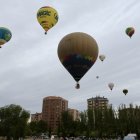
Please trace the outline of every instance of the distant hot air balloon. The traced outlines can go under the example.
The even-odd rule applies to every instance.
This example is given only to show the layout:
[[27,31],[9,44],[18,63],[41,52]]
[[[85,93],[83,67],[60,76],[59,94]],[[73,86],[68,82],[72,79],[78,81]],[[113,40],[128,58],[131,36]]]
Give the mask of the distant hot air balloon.
[[109,83],[108,86],[110,89],[111,91],[113,89],[114,85],[114,83]]
[[9,41],[11,39],[12,35],[11,31],[8,29],[4,27],[0,27],[0,49],[2,44],[3,45]]
[[126,32],[127,35],[131,38],[135,31],[136,30],[132,27],[128,27],[125,32]]
[[58,13],[57,12],[54,8],[47,6],[43,7],[42,7],[38,10],[37,15],[37,19],[39,23],[45,31],[45,34],[47,34],[47,31],[55,25],[58,21]]
[[78,83],[80,80],[85,74],[92,66],[95,62],[98,56],[98,46],[94,38],[93,38],[89,35],[85,33],[79,32],[74,32],[76,33],[71,33],[63,37],[58,46],[58,56],[62,64],[72,76],[75,80],[77,83],[76,88],[80,88],[80,84]]
[[105,55],[99,55],[99,59],[102,61],[104,61],[105,57]]
[[96,79],[100,78],[98,77],[100,76],[96,76]]
[[123,93],[126,95],[128,92],[128,90],[127,89],[123,89]]

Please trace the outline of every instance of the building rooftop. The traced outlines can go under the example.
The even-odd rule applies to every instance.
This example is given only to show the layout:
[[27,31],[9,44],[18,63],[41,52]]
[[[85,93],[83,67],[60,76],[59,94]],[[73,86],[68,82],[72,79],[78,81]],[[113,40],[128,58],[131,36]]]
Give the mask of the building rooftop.
[[108,102],[108,99],[103,96],[104,97],[97,96],[95,97],[93,99],[93,97],[86,100],[107,100]]
[[57,99],[66,100],[67,102],[67,100],[61,97],[57,96],[46,96],[48,97],[44,97],[43,100],[48,100],[49,98],[49,100],[53,99]]

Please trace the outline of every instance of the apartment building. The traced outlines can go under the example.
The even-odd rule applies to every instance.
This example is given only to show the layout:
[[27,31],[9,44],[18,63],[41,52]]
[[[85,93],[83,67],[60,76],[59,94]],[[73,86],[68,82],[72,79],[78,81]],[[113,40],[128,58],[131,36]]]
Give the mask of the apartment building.
[[95,97],[93,99],[93,97],[89,99],[87,99],[87,108],[90,109],[98,109],[96,108],[103,109],[108,108],[109,105],[108,104],[109,100],[108,102],[108,99],[103,96],[104,97],[97,96]]
[[38,121],[42,120],[42,113],[38,113],[36,112],[35,114],[31,114],[31,121]]
[[62,98],[63,97],[53,96],[47,96],[49,97],[45,97],[43,100],[42,111],[42,120],[47,121],[49,129],[53,132],[56,132],[59,124],[60,124],[61,116],[61,115],[63,111],[67,111],[68,109],[68,101]]
[[74,109],[68,108],[68,113],[72,116],[74,121],[79,120],[80,119],[79,112],[78,110]]

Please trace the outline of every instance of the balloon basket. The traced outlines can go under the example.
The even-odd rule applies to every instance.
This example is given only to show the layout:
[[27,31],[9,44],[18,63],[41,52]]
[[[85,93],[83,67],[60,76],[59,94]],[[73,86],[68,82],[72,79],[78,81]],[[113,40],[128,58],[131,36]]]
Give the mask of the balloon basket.
[[78,82],[75,87],[77,89],[79,89],[80,88],[80,84]]

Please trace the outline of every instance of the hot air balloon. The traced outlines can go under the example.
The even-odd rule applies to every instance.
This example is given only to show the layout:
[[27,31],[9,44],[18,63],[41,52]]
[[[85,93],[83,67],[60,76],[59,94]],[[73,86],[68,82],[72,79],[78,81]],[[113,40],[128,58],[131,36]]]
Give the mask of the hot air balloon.
[[11,31],[8,29],[4,27],[0,27],[0,49],[2,44],[3,45],[9,41],[11,39],[12,35]]
[[132,27],[128,27],[125,32],[126,32],[127,35],[131,38],[135,31],[136,30]]
[[71,33],[63,37],[58,46],[58,56],[62,64],[72,76],[74,78],[77,83],[76,88],[80,88],[80,84],[78,83],[80,80],[91,67],[92,67],[96,60],[98,56],[98,46],[94,38],[93,38],[89,35],[85,33],[79,32],[73,32],[75,33]]
[[96,76],[96,79],[100,78],[98,77],[100,76]]
[[105,58],[105,55],[99,55],[99,59],[103,62]]
[[111,91],[113,89],[114,85],[114,83],[109,83],[108,86],[110,89]]
[[126,95],[128,92],[128,90],[127,89],[123,89],[123,93]]
[[38,10],[37,15],[37,19],[39,23],[45,31],[45,34],[47,34],[47,31],[55,25],[58,21],[58,13],[57,12],[54,8],[47,6],[43,7],[42,7]]

